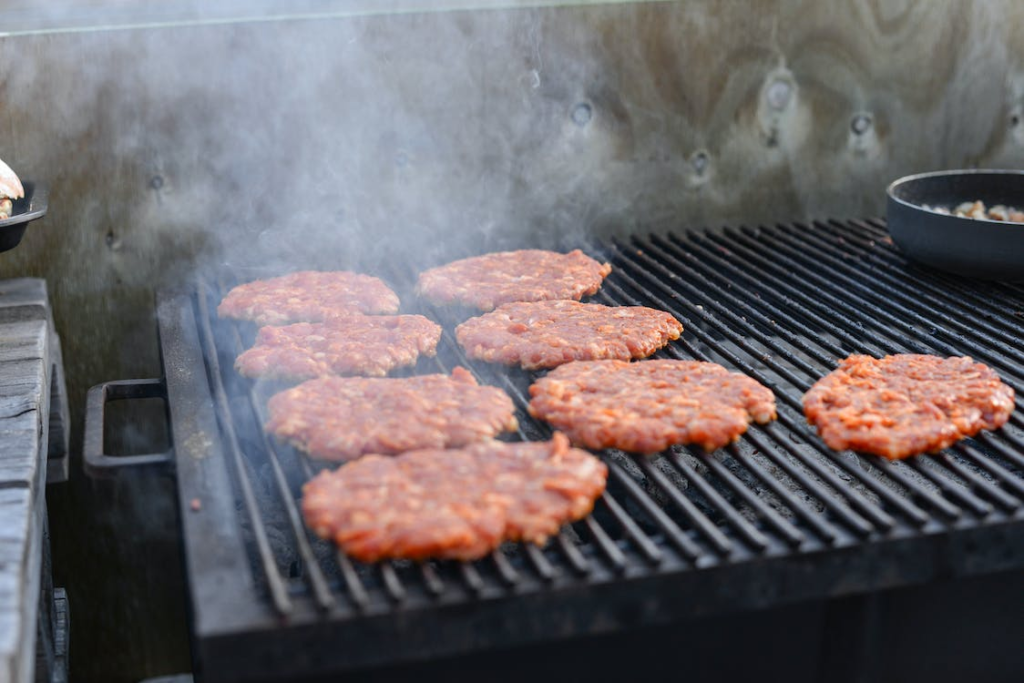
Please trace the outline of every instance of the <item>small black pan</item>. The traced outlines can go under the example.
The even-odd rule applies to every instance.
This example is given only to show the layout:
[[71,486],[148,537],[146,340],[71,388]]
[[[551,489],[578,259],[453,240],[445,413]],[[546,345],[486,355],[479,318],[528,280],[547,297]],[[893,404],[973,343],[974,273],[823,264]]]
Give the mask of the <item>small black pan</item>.
[[12,249],[20,243],[29,222],[44,216],[47,210],[47,188],[41,183],[26,181],[23,185],[25,196],[12,202],[12,217],[0,221],[0,252]]
[[893,239],[909,257],[925,264],[961,275],[991,280],[1024,281],[1024,223],[974,219],[941,214],[923,207],[943,208],[951,211],[964,202],[982,201],[989,208],[1000,204],[1024,211],[1024,172],[1011,170],[955,170],[920,174],[899,178],[887,188],[887,211],[888,229]]

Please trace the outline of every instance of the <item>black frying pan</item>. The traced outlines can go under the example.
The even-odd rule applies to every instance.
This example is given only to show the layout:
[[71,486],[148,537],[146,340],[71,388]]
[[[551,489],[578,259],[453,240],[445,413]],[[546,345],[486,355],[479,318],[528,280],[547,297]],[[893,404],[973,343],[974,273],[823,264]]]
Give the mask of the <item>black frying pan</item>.
[[12,202],[12,217],[0,221],[0,252],[12,249],[20,243],[29,222],[42,217],[47,212],[47,192],[44,184],[27,181],[23,183],[25,196]]
[[1024,223],[1017,223],[965,218],[937,213],[922,207],[942,207],[951,211],[961,203],[980,200],[988,207],[1003,204],[1024,211],[1024,172],[1011,170],[959,170],[927,173],[904,177],[892,183],[887,190],[887,211],[888,229],[893,239],[909,257],[928,265],[962,275],[992,280],[1024,281]]

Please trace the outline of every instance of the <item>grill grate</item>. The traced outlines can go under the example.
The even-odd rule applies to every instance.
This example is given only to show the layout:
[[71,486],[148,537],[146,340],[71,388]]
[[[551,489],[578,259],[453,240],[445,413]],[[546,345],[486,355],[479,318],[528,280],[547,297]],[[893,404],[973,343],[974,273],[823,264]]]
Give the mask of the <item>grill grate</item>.
[[[878,221],[826,222],[635,237],[587,247],[592,255],[611,261],[614,269],[594,301],[616,305],[646,305],[669,311],[684,323],[684,335],[657,356],[714,361],[760,380],[776,392],[780,419],[711,454],[680,447],[648,459],[611,451],[600,454],[610,468],[609,486],[590,517],[565,529],[545,547],[507,545],[482,561],[356,564],[307,532],[298,509],[302,486],[321,466],[262,434],[266,399],[278,386],[251,383],[233,373],[233,358],[252,343],[254,328],[217,319],[213,310],[232,279],[201,280],[195,292],[162,297],[161,335],[176,444],[196,435],[176,418],[176,396],[208,397],[220,431],[202,467],[221,460],[235,500],[220,531],[239,536],[240,555],[228,569],[244,579],[230,589],[201,573],[193,558],[204,550],[202,515],[186,515],[184,523],[200,660],[225,681],[259,676],[295,676],[294,644],[321,644],[307,674],[484,648],[919,582],[944,575],[976,573],[1024,566],[1024,413],[1018,411],[1007,426],[939,453],[898,462],[827,449],[806,425],[799,402],[804,391],[850,352],[967,354],[989,364],[1024,397],[1024,355],[1014,343],[1024,334],[1024,292],[1019,286],[965,281],[907,264]],[[532,375],[469,362],[453,340],[454,313],[426,306],[419,310],[446,327],[436,359],[422,359],[415,372],[449,371],[456,363],[511,394],[518,408],[519,440],[547,438],[551,431],[524,412]],[[199,495],[226,496],[178,452],[179,490],[183,505]],[[410,303],[416,267],[391,266],[380,272]],[[169,362],[183,355],[181,345],[200,348],[207,373],[198,379]],[[248,608],[227,618],[220,603],[207,606],[202,597],[215,593],[226,603],[242,600]],[[437,613],[468,604],[478,605],[472,619],[437,619]],[[343,634],[350,646],[328,648]]]

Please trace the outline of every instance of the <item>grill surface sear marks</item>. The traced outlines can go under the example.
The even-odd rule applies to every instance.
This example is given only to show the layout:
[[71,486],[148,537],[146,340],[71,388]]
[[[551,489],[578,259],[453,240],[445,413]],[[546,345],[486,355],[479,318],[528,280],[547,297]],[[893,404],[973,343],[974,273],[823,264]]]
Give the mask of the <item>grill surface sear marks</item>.
[[618,361],[575,362],[557,368],[531,386],[529,410],[532,416],[545,420],[566,433],[576,445],[594,449],[617,448],[638,453],[655,453],[677,444],[698,444],[710,451],[731,443],[746,431],[751,420],[764,424],[776,418],[775,400],[771,390],[745,375],[730,372],[720,365],[701,361],[650,360],[633,363]]
[[512,443],[489,441],[458,450],[418,450],[394,457],[369,456],[333,471],[322,472],[304,486],[302,507],[308,524],[318,535],[335,541],[347,555],[368,563],[387,558],[424,559],[428,558],[479,559],[507,540],[542,544],[565,523],[586,517],[606,485],[607,466],[585,451],[571,448],[565,435],[556,434],[550,442]]
[[897,354],[878,359],[863,355],[853,355],[842,361],[839,368],[815,383],[803,398],[805,414],[829,447],[837,450],[850,449],[896,459],[940,450],[983,429],[996,429],[1007,421],[1014,408],[1014,392],[990,368],[967,357],[944,358],[919,354]]

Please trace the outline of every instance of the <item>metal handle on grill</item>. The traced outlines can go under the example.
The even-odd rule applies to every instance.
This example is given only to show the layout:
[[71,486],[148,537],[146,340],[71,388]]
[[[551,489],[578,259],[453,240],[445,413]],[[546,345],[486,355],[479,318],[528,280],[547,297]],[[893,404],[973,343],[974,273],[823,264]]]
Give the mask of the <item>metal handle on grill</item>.
[[103,383],[90,388],[87,397],[83,454],[85,472],[93,477],[112,477],[125,468],[153,466],[166,466],[173,462],[173,449],[160,453],[123,456],[112,456],[104,453],[104,429],[106,404],[111,401],[122,400],[156,398],[167,399],[166,388],[163,379],[143,379],[139,380],[120,380]]

